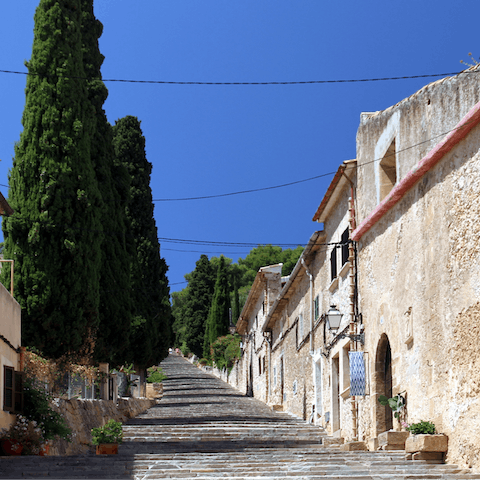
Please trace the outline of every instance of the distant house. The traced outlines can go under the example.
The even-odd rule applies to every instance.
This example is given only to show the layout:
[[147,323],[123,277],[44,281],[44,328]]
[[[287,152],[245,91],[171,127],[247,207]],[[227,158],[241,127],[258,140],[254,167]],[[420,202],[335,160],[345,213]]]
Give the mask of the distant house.
[[[23,375],[21,365],[21,309],[19,304],[15,300],[9,291],[0,283],[0,386],[0,403],[2,407],[0,411],[0,428],[5,428],[14,422],[14,413],[22,411],[23,407]],[[0,194],[0,215],[11,215],[13,211],[1,193]]]

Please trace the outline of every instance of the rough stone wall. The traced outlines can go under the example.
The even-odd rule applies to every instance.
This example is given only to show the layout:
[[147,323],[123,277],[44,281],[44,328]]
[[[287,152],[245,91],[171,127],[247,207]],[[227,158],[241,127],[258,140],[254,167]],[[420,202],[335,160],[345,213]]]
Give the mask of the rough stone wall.
[[50,455],[71,455],[84,454],[91,449],[91,429],[95,427],[103,426],[108,420],[113,419],[117,421],[123,422],[138,415],[154,405],[157,400],[144,398],[121,398],[117,401],[71,399],[69,400],[59,399],[56,408],[64,417],[68,425],[74,432],[73,438],[70,443],[65,440],[60,440],[54,441],[50,451]]
[[[450,435],[448,461],[480,470],[480,408],[478,364],[478,346],[480,342],[480,244],[479,240],[480,188],[480,127],[477,126],[407,193],[401,201],[376,224],[360,241],[359,261],[361,304],[365,327],[370,373],[370,407],[361,411],[362,436],[376,437],[382,428],[381,413],[376,400],[380,392],[381,341],[387,337],[391,346],[393,394],[406,391],[408,423],[425,420],[434,421],[438,431]],[[359,165],[372,159],[376,142],[395,111],[401,112],[398,122],[398,137],[404,148],[452,128],[479,99],[479,88],[471,83],[471,74],[431,85],[393,109],[364,121],[357,136]],[[372,180],[374,173],[372,164],[367,168],[359,169],[359,183],[360,221],[375,206]],[[424,155],[427,147],[421,146],[397,156],[397,163],[402,175]],[[394,427],[399,428],[398,422],[394,421]]]

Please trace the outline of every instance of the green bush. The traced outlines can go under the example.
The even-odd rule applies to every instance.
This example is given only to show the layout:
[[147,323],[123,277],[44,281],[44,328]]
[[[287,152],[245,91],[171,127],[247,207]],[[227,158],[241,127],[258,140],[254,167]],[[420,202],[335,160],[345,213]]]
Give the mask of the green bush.
[[409,425],[406,429],[408,431],[412,434],[414,435],[421,434],[435,434],[436,430],[435,426],[432,422],[426,421],[420,421],[420,422]]
[[164,380],[168,378],[167,377],[164,373],[160,367],[159,367],[154,366],[147,369],[148,375],[147,379],[145,380],[149,383],[160,383]]
[[52,406],[53,399],[45,390],[43,386],[37,386],[32,379],[26,378],[24,385],[24,416],[31,421],[35,421],[42,431],[43,437],[46,440],[54,439],[56,437],[64,438],[70,441],[69,437],[72,432],[61,414],[55,411]]
[[223,337],[219,337],[211,346],[211,353],[216,366],[220,369],[226,368],[230,371],[236,360],[240,358],[241,354],[240,344],[241,340],[241,336],[237,334],[233,335],[230,334]]

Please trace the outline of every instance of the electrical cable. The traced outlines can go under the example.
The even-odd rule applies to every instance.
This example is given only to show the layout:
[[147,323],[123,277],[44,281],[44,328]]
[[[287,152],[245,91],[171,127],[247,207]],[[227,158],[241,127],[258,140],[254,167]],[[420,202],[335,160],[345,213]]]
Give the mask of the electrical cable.
[[29,76],[36,76],[48,78],[64,78],[86,80],[100,80],[104,82],[130,83],[149,84],[180,85],[215,85],[236,86],[259,85],[294,85],[317,84],[355,83],[368,82],[388,81],[425,78],[455,76],[461,74],[479,73],[479,70],[463,70],[459,72],[453,72],[433,74],[426,74],[405,76],[353,79],[318,80],[298,81],[277,81],[255,82],[213,82],[191,81],[174,81],[152,80],[113,79],[104,79],[96,77],[88,77],[61,75],[49,75],[7,70],[1,69],[0,73],[13,74]]

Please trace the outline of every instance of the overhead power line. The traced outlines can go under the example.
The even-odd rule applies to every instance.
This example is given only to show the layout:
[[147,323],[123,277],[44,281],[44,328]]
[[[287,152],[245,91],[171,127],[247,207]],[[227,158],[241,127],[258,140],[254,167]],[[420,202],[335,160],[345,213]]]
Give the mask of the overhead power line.
[[[311,80],[301,81],[276,81],[254,82],[217,82],[195,81],[180,81],[158,80],[111,79],[98,78],[104,82],[132,83],[147,84],[182,85],[224,85],[228,86],[257,85],[295,85],[318,84],[355,83],[368,82],[389,81],[411,79],[428,78],[452,76],[463,74],[478,73],[480,70],[465,70],[458,72],[452,72],[432,74],[427,74],[403,76],[354,79]],[[30,76],[39,76],[51,78],[65,78],[89,80],[95,79],[97,77],[85,77],[62,75],[49,75],[26,72],[7,70],[0,70],[0,73],[12,74]]]

